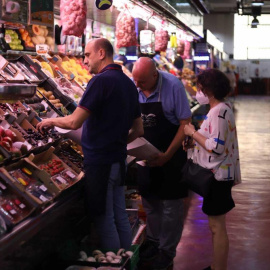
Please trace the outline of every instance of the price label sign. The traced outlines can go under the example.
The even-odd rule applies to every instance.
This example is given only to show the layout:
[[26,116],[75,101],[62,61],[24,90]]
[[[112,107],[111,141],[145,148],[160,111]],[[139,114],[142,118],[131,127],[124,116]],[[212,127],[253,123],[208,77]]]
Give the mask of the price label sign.
[[38,55],[44,56],[48,54],[49,47],[47,46],[49,45],[43,44],[40,44],[36,45],[36,51]]

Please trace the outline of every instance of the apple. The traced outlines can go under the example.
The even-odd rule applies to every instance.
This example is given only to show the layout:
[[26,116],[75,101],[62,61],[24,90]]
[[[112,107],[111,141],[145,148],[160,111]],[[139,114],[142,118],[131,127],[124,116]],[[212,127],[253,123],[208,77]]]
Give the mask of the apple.
[[10,137],[13,143],[14,142],[17,140],[17,136],[16,133],[15,133],[12,131],[8,129],[6,130],[5,131],[5,137]]
[[6,141],[7,142],[11,145],[12,145],[12,139],[9,137],[4,137],[3,136],[2,141]]
[[0,127],[0,137],[4,137],[5,135],[5,130],[1,125]]
[[8,142],[4,141],[2,141],[1,143],[0,141],[0,145],[2,145],[5,149],[9,151],[11,147],[11,146]]

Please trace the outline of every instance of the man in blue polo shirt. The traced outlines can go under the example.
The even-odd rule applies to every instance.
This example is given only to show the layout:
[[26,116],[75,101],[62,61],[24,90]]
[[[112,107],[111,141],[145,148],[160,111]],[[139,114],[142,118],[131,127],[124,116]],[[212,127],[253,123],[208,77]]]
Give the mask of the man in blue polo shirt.
[[134,84],[123,72],[121,66],[114,64],[113,59],[113,47],[107,39],[101,38],[90,41],[85,48],[85,58],[84,63],[88,66],[90,73],[96,74],[90,81],[77,109],[69,116],[50,119],[45,119],[36,126],[41,131],[46,128],[55,126],[66,129],[78,129],[83,125],[82,137],[81,139],[84,156],[85,184],[85,198],[89,213],[93,218],[94,223],[101,242],[101,247],[108,249],[129,248],[131,244],[131,230],[127,215],[125,208],[125,202],[124,191],[125,161],[127,153],[126,146],[130,142],[143,134],[143,129],[138,100],[138,93]]
[[157,71],[155,64],[150,58],[144,57],[140,57],[136,62],[132,71],[133,79],[138,89],[139,97],[144,129],[144,137],[162,152],[152,159],[147,161],[147,166],[138,166],[138,178],[139,190],[142,196],[142,202],[146,213],[147,221],[147,238],[140,250],[140,257],[141,261],[152,261],[151,269],[166,269],[173,264],[173,259],[176,254],[176,249],[181,237],[183,226],[183,202],[182,198],[187,196],[187,189],[179,183],[181,175],[181,170],[186,161],[186,153],[182,147],[182,142],[185,138],[184,129],[185,124],[190,122],[191,113],[185,90],[183,84],[173,75],[166,72]]

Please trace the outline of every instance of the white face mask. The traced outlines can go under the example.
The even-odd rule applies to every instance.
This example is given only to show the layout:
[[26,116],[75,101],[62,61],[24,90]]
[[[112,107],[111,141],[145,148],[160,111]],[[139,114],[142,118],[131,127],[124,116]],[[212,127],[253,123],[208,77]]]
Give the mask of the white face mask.
[[203,105],[204,104],[209,104],[209,100],[208,96],[207,96],[201,91],[197,91],[196,94],[196,99],[199,103],[199,104]]

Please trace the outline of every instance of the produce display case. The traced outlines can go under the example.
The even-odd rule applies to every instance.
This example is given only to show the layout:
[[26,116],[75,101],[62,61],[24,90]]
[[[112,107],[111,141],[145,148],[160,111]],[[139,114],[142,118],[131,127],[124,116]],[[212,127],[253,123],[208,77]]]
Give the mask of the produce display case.
[[[8,55],[6,60],[1,55],[2,63],[0,77],[1,81],[0,90],[0,167],[0,175],[1,187],[9,190],[9,193],[1,191],[1,202],[5,199],[8,203],[9,202],[4,195],[12,193],[19,194],[16,202],[21,202],[30,211],[21,218],[17,217],[15,218],[16,210],[21,210],[14,205],[8,205],[1,203],[3,210],[0,214],[1,220],[0,247],[0,267],[2,270],[2,258],[6,257],[10,252],[35,235],[46,226],[47,221],[51,218],[51,214],[72,202],[79,199],[81,190],[80,184],[83,173],[81,169],[82,165],[76,169],[66,165],[61,175],[65,177],[76,177],[68,189],[60,188],[49,173],[35,165],[37,154],[39,159],[47,157],[48,161],[52,160],[54,156],[51,146],[57,146],[63,140],[63,136],[58,136],[56,132],[48,133],[47,139],[42,137],[43,135],[36,130],[36,124],[42,120],[42,117],[55,117],[71,113],[76,108],[76,104],[71,98],[64,96],[58,88],[59,87],[48,74],[44,72],[41,66],[33,61],[28,55]],[[49,91],[50,91],[63,102],[63,107],[67,107],[65,114],[60,110],[57,109],[51,99],[40,93],[36,88],[44,86]],[[54,159],[59,159],[56,155]],[[82,162],[82,156],[80,162]]]

